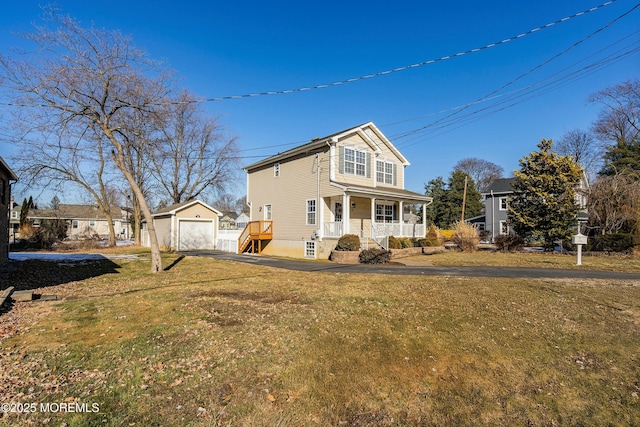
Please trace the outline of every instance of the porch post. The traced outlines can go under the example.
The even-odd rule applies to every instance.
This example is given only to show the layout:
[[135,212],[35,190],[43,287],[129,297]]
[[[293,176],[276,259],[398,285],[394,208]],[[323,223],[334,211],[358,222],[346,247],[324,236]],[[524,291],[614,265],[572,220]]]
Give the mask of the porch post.
[[424,231],[425,235],[421,237],[425,238],[426,236],[427,231],[426,228],[426,209],[427,205],[428,204],[424,203],[422,205],[422,218]]
[[320,241],[321,241],[324,236],[324,198],[318,197],[317,207],[318,225],[318,237]]
[[347,193],[343,193],[343,234],[349,234],[350,232],[350,213],[351,209],[350,202],[350,197]]
[[372,197],[371,200],[371,219],[370,232],[369,230],[372,239],[374,239],[378,236],[374,235],[374,230],[378,229],[375,227],[376,221],[375,223],[376,215],[375,217],[376,209],[376,199]]
[[404,227],[404,214],[403,201],[399,201],[399,211],[398,216],[399,214],[399,219],[401,234],[404,237],[408,237],[410,236],[405,236]]

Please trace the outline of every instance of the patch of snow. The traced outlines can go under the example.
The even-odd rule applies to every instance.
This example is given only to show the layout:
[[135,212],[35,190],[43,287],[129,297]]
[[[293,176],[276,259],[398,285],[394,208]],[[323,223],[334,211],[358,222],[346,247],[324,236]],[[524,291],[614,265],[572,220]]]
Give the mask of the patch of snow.
[[34,259],[53,262],[69,262],[92,261],[96,261],[108,259],[124,259],[131,260],[138,259],[138,255],[107,255],[91,253],[68,253],[60,252],[62,253],[48,252],[9,252],[9,260],[20,261]]
[[32,252],[11,252],[9,255],[9,259],[13,260],[22,261],[33,259],[58,262],[71,261],[102,260],[106,258],[103,254],[89,254],[67,253]]

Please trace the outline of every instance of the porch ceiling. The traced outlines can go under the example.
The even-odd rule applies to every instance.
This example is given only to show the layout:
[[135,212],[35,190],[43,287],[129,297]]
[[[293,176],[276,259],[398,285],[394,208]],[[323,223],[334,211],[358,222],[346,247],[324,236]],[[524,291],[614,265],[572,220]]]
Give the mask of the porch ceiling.
[[368,198],[389,198],[410,203],[430,203],[434,200],[430,197],[406,190],[387,187],[377,187],[355,186],[331,181],[331,186],[332,185],[341,189],[346,193],[352,196]]

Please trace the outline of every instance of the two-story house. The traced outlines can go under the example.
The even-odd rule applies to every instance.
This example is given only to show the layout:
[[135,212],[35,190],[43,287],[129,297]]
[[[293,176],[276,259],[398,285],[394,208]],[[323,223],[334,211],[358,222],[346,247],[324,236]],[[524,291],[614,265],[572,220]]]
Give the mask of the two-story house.
[[244,168],[247,173],[247,202],[250,208],[250,221],[239,240],[239,252],[247,250],[268,254],[296,257],[327,258],[343,234],[358,234],[365,244],[392,235],[398,237],[425,237],[425,224],[403,221],[403,214],[407,205],[422,205],[423,213],[432,198],[404,189],[404,170],[410,163],[374,124],[370,122],[321,138],[316,138],[308,143],[249,165]]
[[11,181],[18,181],[17,177],[10,167],[6,163],[0,156],[0,264],[4,263],[7,260],[9,251],[9,212],[11,209],[12,198],[11,197]]
[[509,234],[508,219],[508,197],[514,193],[512,185],[515,179],[514,176],[510,178],[502,178],[493,180],[488,188],[482,195],[484,199],[485,211],[485,220],[483,227],[489,234],[492,243],[497,235]]
[[[488,233],[492,242],[497,236],[507,234],[511,231],[508,224],[508,213],[509,199],[514,193],[513,184],[515,177],[503,178],[493,180],[486,191],[482,195],[484,199],[485,210],[484,223],[481,216],[473,219],[480,219],[472,222],[478,223],[480,229],[485,229]],[[585,210],[587,206],[587,199],[589,188],[588,181],[584,172],[576,190],[575,202],[580,210]]]

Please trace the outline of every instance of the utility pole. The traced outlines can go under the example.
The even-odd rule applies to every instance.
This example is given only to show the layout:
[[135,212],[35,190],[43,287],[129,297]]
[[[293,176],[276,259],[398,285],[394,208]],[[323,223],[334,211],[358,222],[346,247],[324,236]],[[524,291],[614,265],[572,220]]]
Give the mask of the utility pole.
[[461,222],[464,222],[465,214],[466,195],[467,191],[468,176],[465,176],[464,188],[463,195],[462,207]]

